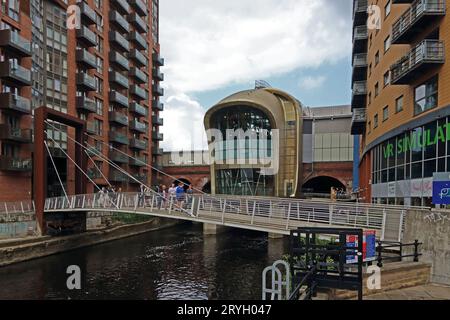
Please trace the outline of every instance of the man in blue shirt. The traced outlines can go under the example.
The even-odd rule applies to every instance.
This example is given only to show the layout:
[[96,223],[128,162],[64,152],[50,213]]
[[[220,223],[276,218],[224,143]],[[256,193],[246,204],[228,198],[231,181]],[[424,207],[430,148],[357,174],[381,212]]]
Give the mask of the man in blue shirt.
[[177,204],[179,208],[183,208],[185,199],[185,193],[184,186],[182,182],[181,181],[178,185],[178,186],[176,189],[176,196]]

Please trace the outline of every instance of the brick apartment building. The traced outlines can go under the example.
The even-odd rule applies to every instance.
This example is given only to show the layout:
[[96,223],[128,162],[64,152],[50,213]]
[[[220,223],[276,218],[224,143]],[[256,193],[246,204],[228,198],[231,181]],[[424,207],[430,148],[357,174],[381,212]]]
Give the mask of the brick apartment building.
[[[1,55],[0,70],[1,91],[0,96],[0,200],[6,201],[32,198],[33,120],[33,109],[44,105],[87,121],[88,136],[85,141],[97,150],[89,154],[95,163],[88,161],[90,177],[100,186],[110,183],[125,190],[137,190],[139,184],[125,176],[95,155],[97,151],[131,174],[138,180],[148,184],[158,179],[158,173],[144,164],[157,165],[163,153],[158,144],[163,138],[158,128],[164,123],[159,113],[164,107],[159,98],[165,94],[159,83],[165,79],[159,68],[165,64],[159,53],[159,0],[89,0],[85,1],[33,0],[4,0],[1,7],[0,44]],[[52,156],[68,192],[73,192],[75,167],[52,141],[48,140]],[[47,133],[73,158],[75,146],[67,137],[74,134],[73,129],[56,124],[64,133],[48,128]],[[59,195],[62,191],[51,162],[48,163],[48,196]],[[77,4],[80,14],[80,28],[67,29],[68,8]],[[112,146],[134,157],[130,159],[108,147]],[[94,191],[94,185],[90,183],[87,191]]]
[[[442,0],[356,0],[354,4],[353,43],[352,108],[353,112],[352,133],[360,135],[361,147],[360,176],[361,197],[367,202],[385,203],[403,205],[431,205],[432,187],[432,179],[434,172],[450,172],[450,131],[448,127],[450,112],[450,65],[445,57],[446,53],[450,52],[450,19],[446,14],[448,7],[448,1]],[[367,28],[367,7],[376,4],[381,10],[380,28]]]

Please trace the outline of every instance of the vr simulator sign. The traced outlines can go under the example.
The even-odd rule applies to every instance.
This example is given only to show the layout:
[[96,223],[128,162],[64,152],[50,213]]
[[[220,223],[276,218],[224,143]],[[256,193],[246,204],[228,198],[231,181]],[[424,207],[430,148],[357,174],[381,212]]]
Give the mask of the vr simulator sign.
[[435,173],[433,177],[433,198],[432,200],[433,204],[438,205],[450,205],[450,173]]

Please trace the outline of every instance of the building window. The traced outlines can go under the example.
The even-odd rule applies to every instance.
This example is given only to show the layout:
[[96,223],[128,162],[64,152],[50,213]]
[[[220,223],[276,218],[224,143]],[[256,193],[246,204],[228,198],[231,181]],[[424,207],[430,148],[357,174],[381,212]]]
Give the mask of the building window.
[[96,113],[101,116],[103,115],[103,101],[101,99],[95,98],[96,108]]
[[434,108],[437,106],[438,94],[438,80],[437,76],[436,76],[419,86],[415,88],[415,93],[414,114],[416,115],[420,114],[426,111]]
[[101,75],[103,72],[103,59],[101,57],[97,56],[96,56],[97,72],[99,72]]
[[385,87],[390,84],[390,71],[387,71],[384,75],[384,87]]
[[380,59],[379,51],[377,51],[375,55],[375,65],[376,67],[379,63]]
[[369,76],[371,76],[372,72],[372,63],[370,63],[369,66]]
[[372,101],[372,94],[373,93],[369,92],[368,97],[368,105],[370,105]]
[[14,20],[19,21],[19,18],[20,4],[19,0],[2,0],[1,8],[3,13],[7,14],[8,16]]
[[378,127],[378,114],[375,114],[374,117],[374,129]]
[[376,98],[379,94],[379,86],[378,81],[375,85],[375,96]]
[[95,7],[100,10],[102,9],[103,5],[103,1],[101,0],[94,0]]
[[387,105],[383,110],[383,122],[387,120],[388,120],[389,116],[389,108]]
[[396,113],[398,113],[402,111],[403,111],[403,96],[400,96],[400,97],[396,99]]
[[386,5],[385,8],[385,18],[386,18],[390,15],[391,11],[391,0],[389,0]]
[[389,49],[391,45],[391,37],[389,36],[385,39],[384,44],[384,52],[386,53]]
[[368,121],[367,128],[368,126],[368,133],[371,133],[371,121]]

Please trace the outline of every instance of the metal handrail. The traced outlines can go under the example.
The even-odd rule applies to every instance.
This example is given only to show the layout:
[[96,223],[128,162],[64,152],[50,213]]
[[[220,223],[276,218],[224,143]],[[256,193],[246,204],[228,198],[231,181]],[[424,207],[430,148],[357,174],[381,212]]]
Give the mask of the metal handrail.
[[[409,258],[414,257],[413,262],[419,262],[419,257],[423,255],[419,251],[419,246],[424,244],[416,240],[412,243],[405,243],[393,241],[377,241],[377,245],[376,249],[377,253],[377,266],[381,268],[383,265],[383,261],[395,260],[396,261],[401,261],[405,258]],[[396,248],[399,248],[398,252],[392,251],[388,252],[395,255],[392,256],[382,256],[384,251],[386,254],[386,249],[394,249]],[[408,247],[414,247],[414,252],[411,254],[404,254],[403,249]]]
[[[303,286],[307,285],[308,282],[310,282],[310,278],[313,277],[316,272],[316,268],[317,267],[313,266],[310,271],[306,274],[300,282],[295,288],[289,297],[288,300],[299,300],[301,295],[300,291]],[[310,299],[314,292],[315,286],[314,284],[310,284],[312,285],[308,285],[308,287],[305,291],[306,295],[304,300]]]

